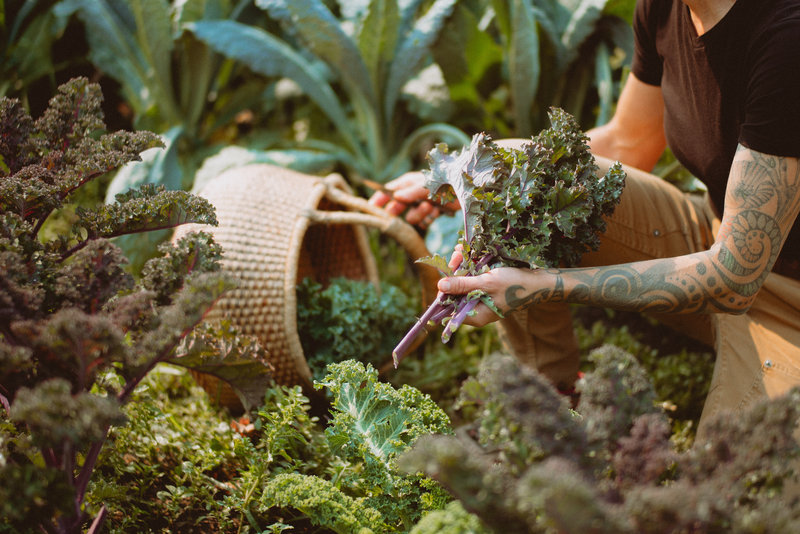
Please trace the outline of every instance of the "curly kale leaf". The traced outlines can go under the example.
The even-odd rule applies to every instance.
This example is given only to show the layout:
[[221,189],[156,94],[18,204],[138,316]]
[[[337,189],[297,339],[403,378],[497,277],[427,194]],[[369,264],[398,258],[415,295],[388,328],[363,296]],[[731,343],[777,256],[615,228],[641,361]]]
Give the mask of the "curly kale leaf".
[[236,393],[246,411],[258,406],[263,402],[266,389],[273,385],[272,376],[273,369],[268,360],[268,353],[254,338],[242,335],[227,320],[217,324],[204,324],[199,326],[183,339],[175,351],[175,357],[168,359],[170,363],[212,375],[228,383]]
[[410,298],[398,287],[382,282],[378,288],[368,282],[339,277],[331,280],[326,288],[309,277],[297,285],[297,326],[304,353],[315,379],[323,378],[327,364],[353,359],[367,363],[379,368],[388,360],[395,340],[405,332],[415,320]]
[[470,243],[481,216],[481,206],[475,196],[476,192],[494,185],[499,181],[507,177],[507,170],[498,159],[489,137],[484,132],[474,136],[468,148],[456,153],[448,153],[446,144],[438,144],[429,154],[430,171],[426,175],[426,186],[432,196],[440,196],[444,194],[443,189],[451,188],[460,203],[464,218],[465,240]]
[[132,161],[140,159],[140,153],[146,149],[163,145],[159,137],[151,132],[129,132],[99,133],[105,128],[101,107],[102,95],[99,85],[90,83],[84,78],[76,78],[59,87],[58,94],[51,99],[45,112],[34,122],[18,100],[3,99],[0,105],[0,210],[13,212],[25,219],[41,224],[53,210],[59,208],[71,193],[87,182]]
[[483,525],[478,517],[465,510],[459,501],[452,501],[442,510],[435,510],[427,514],[415,525],[409,534],[489,534],[490,532]]
[[277,507],[294,509],[304,514],[314,525],[329,529],[338,534],[368,534],[385,531],[380,513],[366,504],[365,499],[350,497],[330,482],[319,477],[294,473],[283,473],[271,478],[264,487],[260,502],[265,508]]
[[[552,107],[549,116],[552,126],[534,137],[519,150],[498,148],[485,133],[474,136],[471,145],[456,154],[448,154],[442,145],[430,152],[431,169],[427,174],[427,186],[434,197],[449,185],[455,191],[465,212],[465,228],[461,243],[468,252],[467,273],[479,274],[470,268],[478,264],[537,267],[575,264],[583,253],[599,246],[599,234],[606,230],[603,216],[611,214],[619,199],[625,176],[618,163],[603,177],[596,177],[598,168],[587,144],[588,139],[571,116],[562,110]],[[480,262],[488,254],[490,260]]]
[[219,262],[222,257],[222,247],[214,241],[212,236],[205,232],[192,232],[180,238],[176,243],[162,243],[158,248],[160,255],[147,261],[141,273],[141,286],[147,290],[152,291],[157,295],[156,300],[159,304],[167,304],[175,293],[182,287],[189,276],[199,273],[220,272]]
[[109,238],[132,233],[170,228],[187,223],[194,223],[216,225],[217,221],[213,207],[207,200],[184,191],[168,191],[162,186],[147,184],[140,188],[117,195],[115,204],[105,205],[95,210],[77,209],[76,232],[83,228],[90,237],[102,237]]
[[46,447],[56,447],[65,441],[79,447],[102,440],[110,425],[120,425],[126,421],[119,402],[114,396],[102,397],[85,392],[73,395],[70,382],[60,378],[43,381],[32,388],[20,388],[10,411],[10,420],[26,424],[36,445]]

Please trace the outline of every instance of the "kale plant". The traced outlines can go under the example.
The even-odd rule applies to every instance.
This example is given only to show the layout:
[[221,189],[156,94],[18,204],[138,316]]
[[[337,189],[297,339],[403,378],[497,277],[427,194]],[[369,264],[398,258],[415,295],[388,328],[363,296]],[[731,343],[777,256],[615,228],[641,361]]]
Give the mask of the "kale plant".
[[[126,259],[108,238],[191,222],[217,224],[212,205],[185,192],[148,187],[118,195],[116,203],[93,208],[77,207],[72,229],[47,240],[41,230],[50,215],[70,202],[70,195],[83,185],[137,158],[143,150],[160,145],[160,138],[149,132],[103,133],[100,87],[83,79],[75,79],[62,86],[40,118],[33,120],[17,100],[0,99],[0,406],[0,464],[2,525],[17,532],[37,531],[67,533],[83,532],[89,516],[83,504],[87,486],[110,427],[126,421],[121,408],[145,375],[159,362],[167,359],[184,336],[199,322],[212,304],[231,283],[219,271],[220,248],[205,234],[191,234],[152,260],[139,282],[124,270]],[[103,506],[88,530],[95,533],[107,512]],[[103,380],[110,372],[120,377],[120,382]]]
[[351,359],[368,363],[379,369],[388,360],[395,340],[404,333],[415,320],[409,297],[397,287],[382,281],[379,288],[368,282],[339,277],[332,279],[327,288],[307,277],[297,286],[297,326],[304,353],[315,379],[320,380],[325,376],[325,369],[328,364]]
[[397,468],[397,457],[409,449],[421,436],[436,434],[446,435],[451,433],[449,418],[428,396],[409,386],[395,388],[378,380],[378,371],[369,365],[350,360],[328,366],[325,378],[314,386],[326,389],[331,397],[331,418],[325,430],[326,440],[339,467],[333,476],[321,476],[295,472],[283,473],[267,480],[260,501],[263,507],[298,511],[314,524],[340,533],[408,531],[428,510],[441,509],[450,498],[437,483],[420,473],[404,473]]
[[[552,107],[549,115],[552,126],[535,136],[519,150],[499,148],[485,133],[475,135],[467,148],[451,154],[443,144],[429,152],[430,170],[426,172],[426,185],[432,197],[457,197],[462,209],[464,226],[459,242],[463,248],[463,263],[453,272],[445,259],[437,256],[420,260],[434,266],[447,275],[476,275],[499,266],[534,268],[575,265],[584,252],[598,248],[600,235],[605,229],[604,216],[611,214],[619,200],[625,177],[620,164],[616,162],[603,177],[595,176],[598,168],[587,144],[588,139],[571,116],[562,110]],[[462,296],[440,295],[394,350],[395,365],[403,358],[416,338],[424,333],[428,322],[446,325],[441,338],[446,342],[480,301],[500,313],[485,293],[478,291]]]
[[[597,349],[590,355],[596,367],[579,382],[581,397],[576,413],[545,378],[506,355],[487,357],[477,377],[464,384],[462,404],[477,410],[475,421],[452,436],[421,437],[399,461],[400,466],[412,472],[421,470],[442,483],[457,498],[465,510],[479,517],[486,530],[501,533],[606,533],[753,532],[773,533],[796,532],[800,526],[800,500],[796,497],[797,465],[800,460],[800,447],[794,437],[800,414],[800,388],[776,400],[762,402],[741,416],[724,413],[710,425],[705,440],[686,452],[677,452],[671,444],[668,419],[655,404],[655,393],[647,377],[631,354],[610,345]],[[463,514],[437,514],[436,532],[447,530],[444,521],[464,522]],[[414,533],[433,532],[420,523]]]

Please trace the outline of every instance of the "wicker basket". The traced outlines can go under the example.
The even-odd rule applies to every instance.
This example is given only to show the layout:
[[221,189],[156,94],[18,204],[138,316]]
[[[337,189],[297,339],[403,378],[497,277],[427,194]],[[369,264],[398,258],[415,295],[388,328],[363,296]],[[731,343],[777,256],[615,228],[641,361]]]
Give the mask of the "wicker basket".
[[[277,383],[290,385],[299,384],[307,388],[311,385],[311,376],[297,331],[296,284],[305,277],[311,277],[323,285],[336,276],[378,283],[377,265],[369,247],[366,227],[376,228],[399,243],[413,261],[428,254],[424,241],[412,226],[352,193],[344,179],[336,174],[321,178],[266,164],[256,164],[229,170],[207,184],[199,194],[215,206],[219,223],[217,227],[186,225],[178,228],[173,239],[199,229],[209,232],[223,248],[222,268],[238,279],[239,287],[224,294],[208,315],[209,320],[226,317],[244,334],[255,336],[267,350]],[[199,383],[224,405],[237,405],[238,400],[226,384],[220,385],[213,376],[194,374]],[[438,272],[424,264],[417,267],[424,303],[430,303],[435,297]]]

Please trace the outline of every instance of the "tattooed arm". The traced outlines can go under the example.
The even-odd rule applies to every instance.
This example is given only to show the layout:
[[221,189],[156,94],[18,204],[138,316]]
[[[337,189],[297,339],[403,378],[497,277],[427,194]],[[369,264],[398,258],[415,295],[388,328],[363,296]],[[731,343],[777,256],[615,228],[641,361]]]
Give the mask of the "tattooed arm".
[[[765,155],[739,145],[730,173],[721,228],[710,250],[683,256],[601,267],[533,270],[500,268],[476,277],[455,277],[441,280],[439,290],[457,295],[479,288],[488,292],[502,312],[548,301],[572,302],[626,310],[670,313],[693,313],[702,312],[745,313],[752,304],[764,280],[771,269],[800,209],[800,159]],[[481,306],[477,314],[466,322],[479,326],[497,319],[496,314]]]

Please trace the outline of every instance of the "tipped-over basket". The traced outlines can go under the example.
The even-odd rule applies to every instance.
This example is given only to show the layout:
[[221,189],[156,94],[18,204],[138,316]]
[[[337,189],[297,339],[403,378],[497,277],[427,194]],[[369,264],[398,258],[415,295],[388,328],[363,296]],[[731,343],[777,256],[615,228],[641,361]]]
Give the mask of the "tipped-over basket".
[[[276,383],[310,387],[311,376],[297,331],[296,286],[303,278],[310,277],[324,285],[333,278],[341,277],[378,283],[378,269],[369,245],[366,227],[376,228],[400,244],[413,261],[429,254],[424,241],[414,228],[400,218],[391,215],[353,194],[345,180],[338,173],[321,178],[266,164],[253,164],[224,172],[205,186],[199,194],[215,206],[219,223],[217,227],[186,225],[178,228],[174,240],[189,232],[201,229],[210,233],[223,248],[222,268],[238,279],[238,288],[225,293],[208,315],[209,320],[228,318],[241,333],[256,337],[267,350]],[[238,400],[232,390],[212,376],[193,373],[200,384],[222,404],[231,407],[238,405]],[[417,269],[424,303],[430,303],[436,295],[437,270],[418,264]]]

